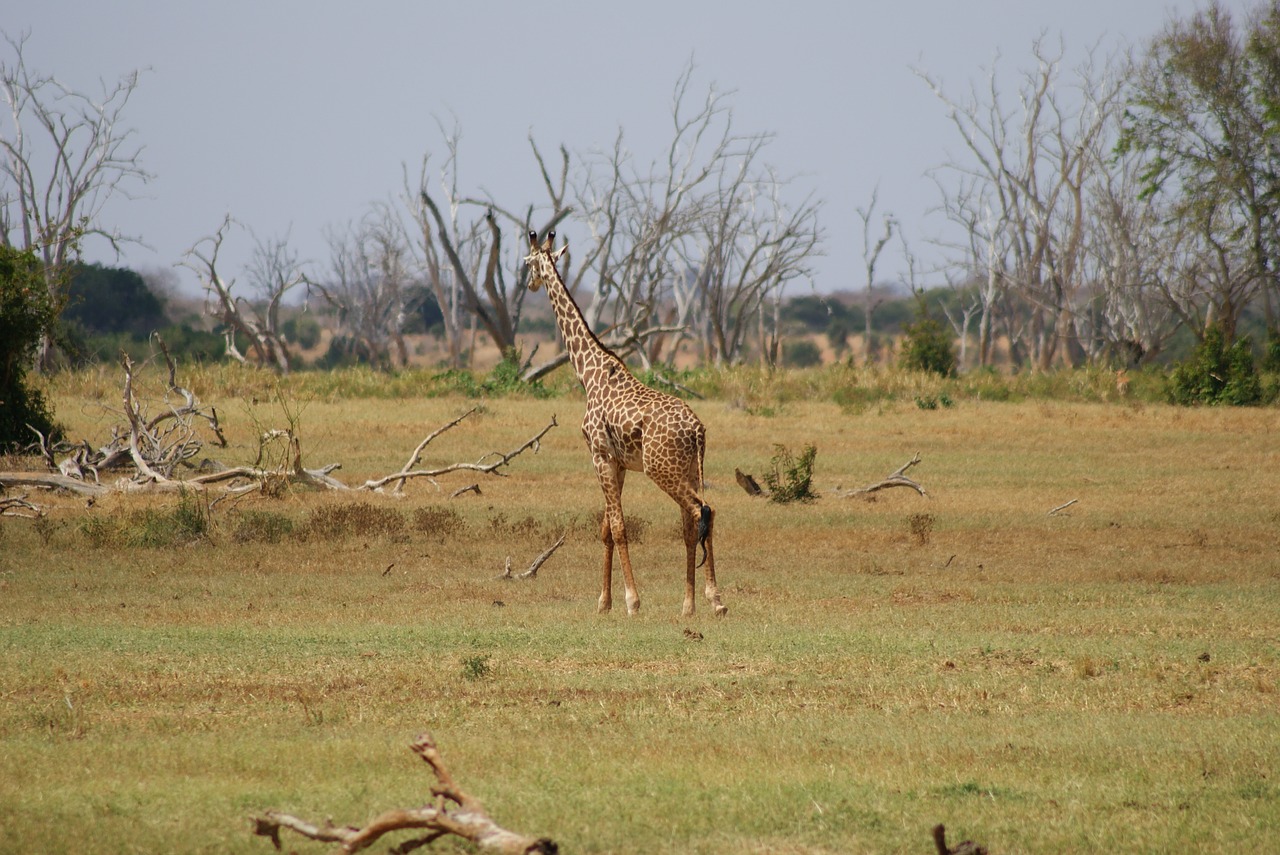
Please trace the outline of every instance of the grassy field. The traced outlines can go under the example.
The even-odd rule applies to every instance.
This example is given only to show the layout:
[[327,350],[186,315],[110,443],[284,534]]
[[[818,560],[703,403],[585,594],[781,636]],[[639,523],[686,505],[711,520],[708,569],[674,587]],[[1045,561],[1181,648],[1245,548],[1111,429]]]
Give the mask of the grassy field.
[[[5,519],[0,528],[0,851],[269,853],[270,843],[250,835],[248,817],[266,807],[348,823],[428,800],[429,771],[406,747],[421,730],[433,732],[454,774],[506,828],[558,840],[566,852],[766,853],[929,852],[934,823],[1000,852],[1265,852],[1280,825],[1280,410],[1185,410],[1154,404],[960,401],[931,411],[905,401],[769,399],[746,387],[694,405],[709,427],[708,498],[717,508],[716,561],[729,616],[680,618],[682,549],[674,505],[634,473],[625,494],[643,606],[640,616],[597,615],[599,493],[578,431],[581,397],[503,397],[429,447],[427,463],[446,463],[516,446],[557,414],[561,425],[478,494],[447,498],[473,476],[410,484],[407,497],[296,493],[217,504],[203,536],[191,543],[155,546],[203,508],[171,497],[51,498],[45,522]],[[421,437],[475,403],[472,399],[313,394],[299,418],[307,465],[341,462],[348,484],[398,469]],[[818,447],[816,488],[860,486],[885,476],[919,451],[926,498],[898,488],[871,502],[827,496],[805,506],[751,499],[734,485],[734,467],[761,475],[778,444]],[[256,427],[282,421],[280,407],[255,386],[219,403],[230,434],[227,462],[252,460]],[[87,384],[54,389],[54,401],[72,436],[103,439],[110,395]],[[532,581],[498,580],[508,555],[518,572],[564,531],[568,540]],[[293,839],[290,849],[317,853],[325,847]]]

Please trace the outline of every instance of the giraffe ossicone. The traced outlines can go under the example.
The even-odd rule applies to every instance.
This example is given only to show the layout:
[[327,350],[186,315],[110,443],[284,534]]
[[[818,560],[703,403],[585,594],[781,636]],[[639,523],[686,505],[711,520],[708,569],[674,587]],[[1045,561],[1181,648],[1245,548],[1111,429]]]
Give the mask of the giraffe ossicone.
[[[683,400],[646,386],[632,375],[620,358],[601,343],[590,329],[563,280],[556,264],[568,248],[554,249],[554,231],[540,244],[536,232],[529,232],[530,252],[526,259],[530,290],[546,289],[573,368],[587,395],[582,429],[604,496],[605,508],[600,531],[604,550],[602,589],[597,606],[601,613],[611,610],[613,556],[616,549],[623,573],[628,614],[635,614],[641,605],[629,554],[621,500],[626,471],[641,471],[680,506],[686,552],[686,581],[682,615],[694,614],[696,570],[705,566],[705,593],[717,616],[726,614],[716,582],[713,542],[715,511],[703,500],[703,463],[706,431],[703,424]],[[698,547],[702,548],[702,562],[696,562]]]

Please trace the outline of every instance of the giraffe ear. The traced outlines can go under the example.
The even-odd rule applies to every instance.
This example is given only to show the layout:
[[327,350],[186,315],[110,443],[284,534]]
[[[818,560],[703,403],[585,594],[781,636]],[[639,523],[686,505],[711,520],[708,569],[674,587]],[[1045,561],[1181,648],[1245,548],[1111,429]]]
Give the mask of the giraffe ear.
[[551,258],[554,263],[558,263],[559,259],[568,252],[568,245],[566,242],[560,249],[551,253]]

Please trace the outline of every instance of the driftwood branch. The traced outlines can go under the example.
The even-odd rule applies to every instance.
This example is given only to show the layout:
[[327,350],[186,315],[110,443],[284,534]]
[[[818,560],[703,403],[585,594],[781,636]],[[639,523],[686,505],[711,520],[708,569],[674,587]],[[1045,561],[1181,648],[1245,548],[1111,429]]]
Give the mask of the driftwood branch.
[[[406,479],[420,477],[431,478],[457,471],[466,470],[501,476],[506,475],[498,469],[509,464],[511,460],[531,447],[536,454],[540,447],[540,442],[547,432],[558,425],[554,414],[548,425],[516,449],[505,453],[496,451],[486,454],[473,463],[456,463],[434,469],[422,470],[401,471],[382,478],[366,481],[359,489],[379,491],[388,483],[395,481],[401,482]],[[484,462],[490,458],[497,458],[489,462]]]
[[536,557],[527,570],[517,575],[512,573],[511,560],[509,555],[506,560],[504,573],[498,578],[509,579],[526,579],[535,578],[539,569],[565,541],[565,535],[561,535],[557,541]]
[[[173,492],[188,489],[206,491],[217,490],[230,497],[260,489],[270,483],[298,485],[316,489],[382,491],[387,484],[394,484],[392,493],[400,493],[407,479],[425,478],[433,483],[436,476],[464,470],[503,476],[501,469],[526,450],[539,451],[541,439],[558,424],[554,414],[547,426],[513,450],[488,452],[473,463],[461,462],[430,469],[415,469],[427,444],[477,411],[474,407],[426,436],[398,471],[353,487],[332,476],[342,465],[334,462],[319,468],[304,468],[300,440],[293,429],[268,430],[260,434],[257,457],[252,465],[228,467],[206,459],[197,474],[182,478],[176,477],[177,466],[188,463],[204,447],[191,423],[196,418],[206,421],[221,445],[227,444],[213,409],[206,412],[193,395],[176,382],[175,366],[165,350],[169,373],[168,392],[181,396],[184,402],[149,420],[137,392],[133,361],[123,355],[124,382],[122,396],[125,425],[114,428],[111,443],[95,453],[86,441],[72,447],[69,456],[56,466],[52,446],[40,435],[40,450],[52,472],[0,472],[0,487],[25,486],[58,489],[95,497],[111,492]],[[131,468],[134,474],[111,485],[99,483],[99,470],[121,465]],[[269,465],[267,457],[276,457],[278,465]],[[283,443],[283,452],[269,452]],[[467,488],[479,493],[478,485]]]
[[398,474],[404,476],[396,480],[392,492],[398,494],[402,492],[409,473],[417,465],[426,446],[441,434],[455,426],[478,411],[478,406],[472,408],[438,429],[434,431],[420,442]]
[[559,845],[547,838],[531,838],[503,828],[495,823],[477,799],[462,789],[452,778],[432,737],[425,733],[410,746],[431,768],[437,783],[430,789],[435,803],[415,808],[389,810],[372,819],[363,827],[316,824],[282,812],[268,811],[254,819],[253,834],[270,838],[277,850],[281,848],[280,831],[286,829],[313,840],[340,844],[340,852],[352,853],[368,848],[388,833],[404,830],[424,830],[426,835],[405,841],[390,851],[404,853],[429,844],[442,837],[454,835],[471,842],[480,852],[504,855],[556,855]]
[[20,496],[0,498],[0,516],[8,516],[35,519],[44,516],[43,509],[27,500],[26,494]]
[[906,476],[906,471],[921,462],[921,457],[919,451],[911,459],[885,478],[881,480],[853,490],[845,490],[837,485],[832,492],[840,498],[851,498],[855,497],[866,498],[879,491],[894,487],[906,487],[914,490],[921,496],[929,496],[924,488],[916,481]]
[[1049,510],[1046,515],[1052,516],[1055,515],[1078,502],[1078,499],[1072,499]]

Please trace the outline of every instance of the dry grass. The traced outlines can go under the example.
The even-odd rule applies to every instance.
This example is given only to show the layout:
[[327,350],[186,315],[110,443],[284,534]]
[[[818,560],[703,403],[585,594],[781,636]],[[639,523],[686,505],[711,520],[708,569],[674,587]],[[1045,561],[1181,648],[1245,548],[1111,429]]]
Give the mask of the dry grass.
[[[429,777],[405,747],[419,730],[433,730],[461,782],[481,797],[498,822],[584,852],[926,852],[933,823],[1002,851],[1264,851],[1280,823],[1280,650],[1277,646],[1280,411],[1184,410],[1152,405],[961,402],[951,409],[921,410],[908,399],[861,409],[790,399],[769,412],[727,397],[695,405],[709,427],[708,496],[717,509],[716,556],[729,617],[679,620],[682,549],[674,506],[639,475],[628,480],[627,512],[646,535],[633,549],[644,605],[639,617],[597,616],[599,495],[576,426],[582,403],[572,397],[500,400],[429,447],[431,461],[469,460],[519,443],[557,413],[562,426],[477,495],[446,496],[472,478],[409,485],[407,499],[292,493],[215,508],[208,537],[186,545],[150,546],[89,538],[85,521],[152,519],[173,509],[171,499],[58,500],[46,524],[4,519],[0,540],[0,848],[19,851],[270,851],[248,834],[246,816],[265,807],[356,822],[383,808],[424,802]],[[301,429],[309,466],[338,460],[349,484],[395,470],[424,434],[471,404],[459,398],[315,398],[303,410]],[[932,497],[891,489],[872,502],[826,498],[806,506],[751,500],[734,485],[733,468],[762,473],[779,444],[818,447],[814,488],[855,487],[884,477],[920,450],[924,462],[912,471]],[[273,421],[266,396],[225,407],[234,462],[254,453],[253,423]],[[97,436],[94,401],[63,390],[55,400],[73,435]],[[566,544],[531,582],[499,581],[506,556],[519,569],[566,531]]]

